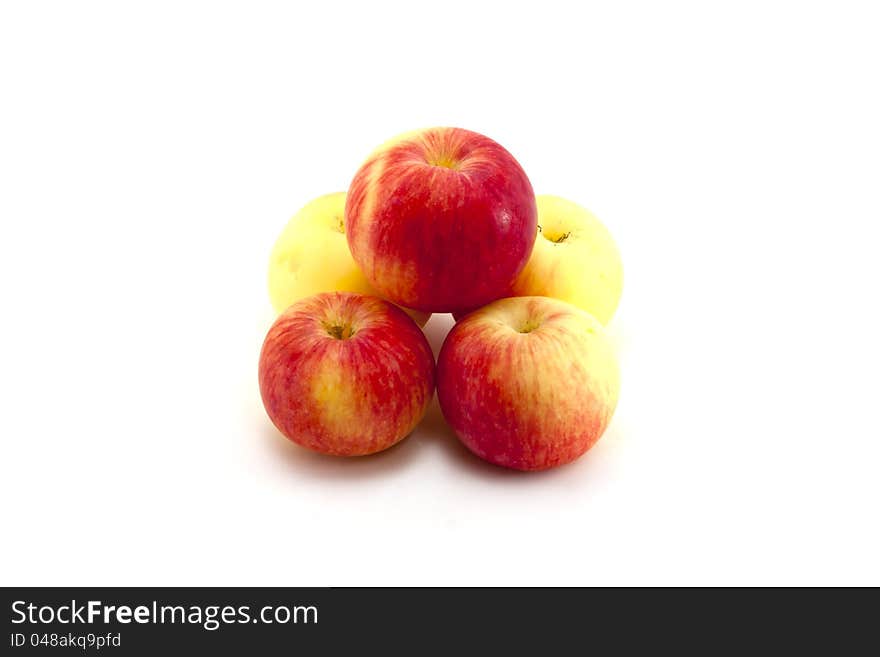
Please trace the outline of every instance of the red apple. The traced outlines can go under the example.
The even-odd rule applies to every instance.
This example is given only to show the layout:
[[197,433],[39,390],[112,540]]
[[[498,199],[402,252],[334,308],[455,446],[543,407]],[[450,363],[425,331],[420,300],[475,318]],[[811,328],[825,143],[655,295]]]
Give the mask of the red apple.
[[504,295],[530,256],[537,233],[536,203],[532,187],[523,169],[506,149],[487,137],[464,129],[439,127],[404,134],[379,147],[360,168],[349,187],[345,210],[346,235],[352,255],[371,284],[384,296],[404,306],[428,312],[449,312],[478,307]]
[[406,437],[421,419],[432,397],[434,388],[434,362],[431,349],[422,331],[401,309],[377,297],[332,291],[305,298],[295,303],[279,316],[265,338],[259,362],[259,381],[263,403],[272,422],[287,438],[305,447],[327,454],[349,456],[364,455],[384,450]]
[[437,368],[437,387],[442,413],[463,443],[479,457],[498,465],[521,470],[541,470],[571,462],[589,449],[604,432],[615,410],[619,389],[619,375],[615,355],[600,323],[591,315],[567,303],[544,297],[518,297],[499,300],[464,316],[451,330],[440,351]]

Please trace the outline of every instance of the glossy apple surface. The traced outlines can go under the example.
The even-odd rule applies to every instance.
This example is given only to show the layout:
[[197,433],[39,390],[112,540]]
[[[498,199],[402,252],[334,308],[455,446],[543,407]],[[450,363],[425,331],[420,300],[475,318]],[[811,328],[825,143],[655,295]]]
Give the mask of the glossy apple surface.
[[[344,210],[346,193],[340,192],[321,196],[307,203],[288,223],[277,239],[270,255],[268,281],[270,300],[276,312],[280,313],[296,301],[321,292],[344,291],[380,296],[369,283],[352,257],[345,237]],[[431,315],[403,308],[422,327]]]
[[397,306],[373,296],[336,292],[316,295],[296,302],[278,317],[265,338],[259,361],[259,383],[264,406],[272,422],[287,438],[300,445],[326,454],[346,456],[366,455],[386,449],[406,437],[421,419],[434,391],[434,360],[429,344],[419,327]]
[[437,387],[442,413],[461,441],[476,455],[496,465],[522,470],[541,470],[569,463],[588,450],[606,430],[615,409],[619,391],[619,373],[615,355],[600,323],[587,313],[567,303],[544,297],[513,297],[499,300],[466,315],[453,327],[442,346],[437,365]]
[[505,295],[515,277],[525,265],[536,238],[537,218],[534,194],[526,174],[511,154],[496,142],[480,134],[459,128],[433,128],[400,135],[378,148],[359,169],[350,186],[345,208],[346,234],[353,257],[372,285],[385,297],[404,306],[428,312],[450,312],[476,307]]

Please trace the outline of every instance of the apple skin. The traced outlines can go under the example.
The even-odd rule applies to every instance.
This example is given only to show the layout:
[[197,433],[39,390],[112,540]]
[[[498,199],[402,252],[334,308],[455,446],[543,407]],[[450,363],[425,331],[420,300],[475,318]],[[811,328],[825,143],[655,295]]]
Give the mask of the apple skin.
[[403,306],[429,312],[450,312],[480,306],[504,295],[530,255],[536,237],[537,219],[534,192],[525,172],[509,152],[490,138],[464,129],[441,127],[412,132],[396,137],[375,150],[354,176],[345,205],[346,234],[352,255],[369,281],[383,296]]
[[548,296],[568,302],[588,312],[605,326],[611,320],[619,304],[623,286],[623,268],[620,253],[609,231],[595,215],[574,202],[553,195],[537,195],[539,234],[529,260],[512,285],[510,296]]
[[344,456],[366,455],[389,448],[407,436],[422,418],[434,392],[434,361],[432,351],[422,331],[399,307],[377,297],[343,292],[320,293],[296,302],[278,317],[265,338],[259,361],[259,381],[262,400],[269,417],[282,434],[297,444],[325,454]]
[[569,463],[587,451],[606,430],[616,406],[620,386],[617,359],[600,323],[589,314],[565,302],[544,297],[519,297],[500,299],[463,317],[451,330],[441,348],[437,366],[437,390],[442,413],[463,444],[480,458],[501,466],[525,471],[542,470]]
[[[280,313],[299,299],[322,292],[345,291],[379,296],[377,292],[369,283],[351,256],[345,236],[344,218],[345,192],[338,192],[325,195],[312,200],[299,210],[286,226],[276,241],[270,256],[268,282],[270,299],[276,313]],[[430,314],[403,308],[421,327],[428,321]]]
[[[591,212],[571,201],[553,195],[536,195],[539,233],[529,260],[512,285],[507,296],[547,296],[571,303],[591,314],[605,326],[610,322],[619,304],[623,286],[623,268],[620,253],[608,229]],[[453,318],[458,321],[472,310],[453,311]]]

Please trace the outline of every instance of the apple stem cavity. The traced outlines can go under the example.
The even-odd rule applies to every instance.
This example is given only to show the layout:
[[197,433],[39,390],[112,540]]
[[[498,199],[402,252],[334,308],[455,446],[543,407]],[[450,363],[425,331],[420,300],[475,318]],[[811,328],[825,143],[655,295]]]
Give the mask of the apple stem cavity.
[[345,325],[336,323],[338,324],[326,324],[325,327],[329,335],[335,339],[342,340],[346,340],[352,337],[355,333],[354,329],[349,325]]
[[441,168],[445,168],[453,170],[458,170],[459,168],[458,163],[450,159],[443,158],[430,163],[434,166]]
[[553,231],[551,229],[551,234],[544,233],[542,226],[539,224],[537,227],[538,233],[547,240],[556,244],[561,243],[567,240],[571,236],[571,231],[566,232],[559,236],[554,238],[552,235]]
[[426,159],[428,164],[432,166],[454,170],[458,170],[460,167],[460,161],[450,154],[443,152],[429,155]]
[[540,320],[534,319],[528,319],[518,330],[519,333],[525,334],[529,333],[538,328],[541,324]]

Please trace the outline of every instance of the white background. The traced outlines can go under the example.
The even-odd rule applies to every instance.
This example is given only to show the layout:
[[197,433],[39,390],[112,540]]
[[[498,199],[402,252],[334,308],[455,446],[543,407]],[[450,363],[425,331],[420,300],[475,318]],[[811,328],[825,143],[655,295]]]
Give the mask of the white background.
[[[880,25],[872,3],[503,3],[444,3],[4,2],[0,14],[0,271],[3,309],[0,346],[0,582],[5,585],[716,584],[880,584],[880,421],[877,225],[880,220]],[[400,131],[431,125],[457,125],[489,134],[519,158],[538,192],[565,195],[592,209],[614,231],[625,260],[624,300],[611,328],[622,362],[623,390],[615,421],[599,444],[578,463],[529,476],[487,466],[460,447],[433,405],[422,427],[400,446],[375,457],[346,462],[310,454],[279,437],[262,410],[256,380],[258,349],[273,318],[265,285],[268,252],[286,220],[312,196],[343,189],[371,148]],[[426,328],[435,349],[452,322],[439,315]]]

